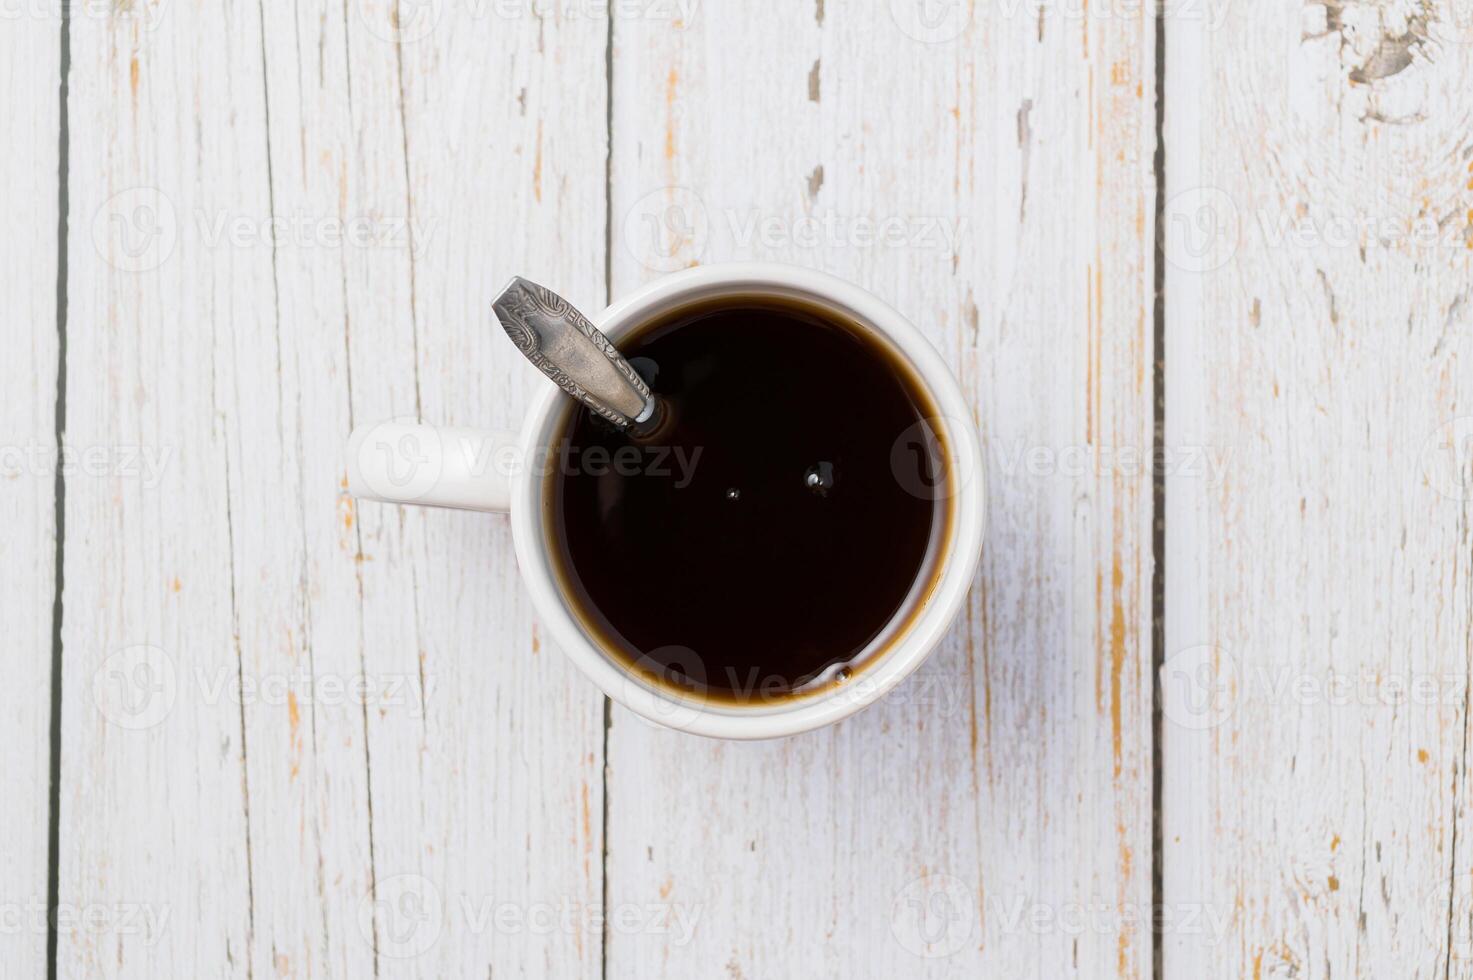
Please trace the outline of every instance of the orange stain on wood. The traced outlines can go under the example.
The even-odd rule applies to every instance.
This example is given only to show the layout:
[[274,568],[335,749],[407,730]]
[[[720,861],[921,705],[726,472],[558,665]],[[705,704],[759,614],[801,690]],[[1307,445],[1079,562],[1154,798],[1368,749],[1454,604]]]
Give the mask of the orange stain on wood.
[[[1135,975],[1129,968],[1129,952],[1133,930],[1129,922],[1121,922],[1117,939],[1117,969],[1119,977],[1124,978]],[[1133,860],[1133,850],[1122,841],[1120,853],[1121,861],[1121,873],[1120,880],[1122,892],[1126,882],[1130,882]],[[1117,832],[1123,839],[1126,833],[1126,828],[1123,824],[1117,826]]]
[[300,761],[301,738],[300,729],[300,712],[295,692],[288,691],[287,698],[290,734],[289,739],[293,758],[290,770],[290,778],[294,780],[300,772]]
[[1417,753],[1417,758],[1419,762],[1424,764],[1428,762],[1429,758],[1429,753],[1424,749],[1419,749]]
[[592,850],[590,788],[586,778],[581,781],[580,791],[581,801],[581,823],[583,838],[583,858],[582,865],[585,879],[591,879],[591,860]]
[[667,118],[664,153],[667,162],[673,162],[676,154],[675,117],[675,105],[677,98],[679,79],[679,72],[673,65],[668,72],[666,83],[666,96]]
[[1125,656],[1125,620],[1121,596],[1123,584],[1123,572],[1118,549],[1113,556],[1111,581],[1112,595],[1110,634],[1110,674],[1111,704],[1110,709],[1114,776],[1118,779],[1122,770],[1122,753],[1123,739],[1121,682]]
[[582,824],[585,847],[585,851],[590,851],[592,846],[591,829],[591,817],[590,788],[586,778],[581,785]]
[[673,888],[673,876],[667,875],[666,880],[659,886],[659,895],[661,899],[665,899],[669,897]]
[[130,60],[129,72],[130,78],[130,88],[135,104],[136,104],[140,78],[140,65],[137,57],[133,56]]
[[182,585],[181,580],[177,577],[175,577],[171,584],[172,591],[176,594],[180,593],[182,589]]
[[343,489],[338,498],[337,506],[341,516],[341,520],[344,533],[340,540],[340,548],[346,552],[352,547],[351,532],[354,526],[355,518],[355,500],[347,491],[346,486],[347,480],[343,479]]
[[534,622],[532,626],[531,635],[531,647],[533,655],[539,653],[541,648],[539,632],[537,624]]
[[1340,884],[1338,878],[1331,874],[1328,878],[1328,886],[1330,891],[1334,892],[1339,890]]

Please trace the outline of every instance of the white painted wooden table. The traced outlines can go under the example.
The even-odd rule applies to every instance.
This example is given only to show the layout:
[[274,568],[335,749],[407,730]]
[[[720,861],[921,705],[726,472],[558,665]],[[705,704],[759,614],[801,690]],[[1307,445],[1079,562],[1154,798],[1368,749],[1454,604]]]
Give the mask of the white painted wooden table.
[[[16,0],[0,16],[3,337],[0,502],[6,683],[0,687],[0,971],[6,977],[1095,977],[1441,977],[1473,975],[1468,689],[1473,657],[1473,17],[1467,0],[1167,0],[849,0],[378,0],[285,4]],[[589,309],[671,269],[744,257],[822,267],[887,297],[931,336],[973,399],[991,470],[990,532],[970,604],[933,660],[887,701],[830,730],[769,744],[720,744],[654,729],[606,702],[538,633],[502,518],[356,504],[344,493],[343,439],[353,423],[413,414],[451,424],[511,426],[542,380],[492,327],[490,296],[512,271],[546,282]]]

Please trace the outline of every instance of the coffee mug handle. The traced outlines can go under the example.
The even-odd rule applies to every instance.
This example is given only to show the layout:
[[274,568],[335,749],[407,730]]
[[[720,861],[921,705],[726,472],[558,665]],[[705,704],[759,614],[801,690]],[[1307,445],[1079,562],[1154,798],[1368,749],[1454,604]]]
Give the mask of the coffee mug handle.
[[356,498],[384,502],[503,513],[510,509],[510,480],[522,461],[517,433],[438,426],[409,419],[357,426],[350,436],[346,456],[348,489]]

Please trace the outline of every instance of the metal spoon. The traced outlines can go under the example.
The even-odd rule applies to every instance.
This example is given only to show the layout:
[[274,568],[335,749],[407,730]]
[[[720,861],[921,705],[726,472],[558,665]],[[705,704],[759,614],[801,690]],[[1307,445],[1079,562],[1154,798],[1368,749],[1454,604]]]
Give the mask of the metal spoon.
[[598,329],[568,301],[547,288],[515,276],[493,302],[493,308],[508,336],[525,357],[562,389],[620,428],[646,429],[658,411],[658,400],[624,357]]

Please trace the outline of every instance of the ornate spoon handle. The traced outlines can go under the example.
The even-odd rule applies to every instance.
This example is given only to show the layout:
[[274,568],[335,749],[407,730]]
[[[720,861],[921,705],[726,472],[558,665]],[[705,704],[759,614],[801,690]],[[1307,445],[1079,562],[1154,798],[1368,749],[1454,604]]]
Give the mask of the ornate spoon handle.
[[648,387],[623,356],[594,325],[565,299],[547,288],[515,276],[493,302],[494,311],[512,342],[536,367],[567,392],[586,404],[590,409],[622,428],[648,420],[655,410],[655,400]]

